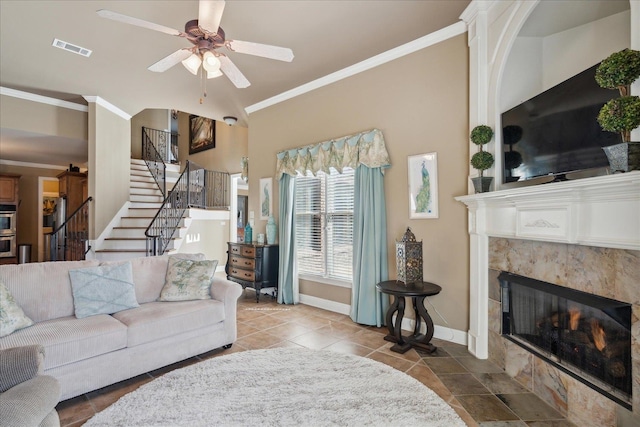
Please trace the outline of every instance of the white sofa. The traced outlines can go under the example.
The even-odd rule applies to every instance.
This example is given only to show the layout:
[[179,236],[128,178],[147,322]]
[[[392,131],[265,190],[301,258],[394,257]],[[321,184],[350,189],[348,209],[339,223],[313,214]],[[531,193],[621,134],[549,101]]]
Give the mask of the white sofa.
[[36,324],[0,338],[0,349],[36,344],[44,345],[46,354],[44,374],[57,378],[61,387],[61,401],[220,347],[230,347],[237,337],[236,320],[237,300],[242,292],[241,285],[215,277],[210,289],[211,299],[174,302],[156,302],[164,285],[169,255],[131,259],[136,298],[140,306],[109,315],[101,314],[77,319],[74,314],[74,303],[69,270],[102,265],[98,260],[63,262],[50,262],[0,266],[0,278],[24,312]]

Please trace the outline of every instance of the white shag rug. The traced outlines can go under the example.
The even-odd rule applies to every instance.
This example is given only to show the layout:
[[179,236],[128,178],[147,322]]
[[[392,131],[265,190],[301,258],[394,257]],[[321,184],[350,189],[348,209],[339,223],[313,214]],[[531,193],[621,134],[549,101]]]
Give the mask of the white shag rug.
[[88,421],[85,426],[354,426],[424,426],[453,427],[466,425],[452,408],[431,390],[412,377],[386,365],[367,358],[334,352],[303,349],[280,348],[265,350],[246,351],[214,358],[170,372],[126,395]]

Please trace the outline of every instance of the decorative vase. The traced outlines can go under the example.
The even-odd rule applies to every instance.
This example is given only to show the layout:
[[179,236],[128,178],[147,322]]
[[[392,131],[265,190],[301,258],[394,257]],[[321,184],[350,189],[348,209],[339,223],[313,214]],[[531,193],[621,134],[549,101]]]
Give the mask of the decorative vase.
[[476,178],[471,178],[476,194],[481,193],[488,192],[493,179],[493,177],[474,177]]
[[244,242],[247,243],[252,243],[252,229],[248,221],[245,227],[244,238]]
[[640,142],[623,142],[625,143],[616,144],[609,146],[602,147],[609,161],[610,169],[612,173],[623,172],[628,172],[634,170],[640,170]]
[[276,242],[277,226],[275,220],[273,216],[270,216],[269,218],[266,226],[267,244],[273,244]]

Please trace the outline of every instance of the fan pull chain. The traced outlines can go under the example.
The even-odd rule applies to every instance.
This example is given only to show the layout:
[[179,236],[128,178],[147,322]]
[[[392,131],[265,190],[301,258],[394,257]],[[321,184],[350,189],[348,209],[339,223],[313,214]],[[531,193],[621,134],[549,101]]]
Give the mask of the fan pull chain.
[[201,85],[203,93],[203,97],[200,98],[200,104],[203,104],[204,98],[206,98],[207,97],[206,86],[207,79],[205,77],[205,72],[202,66],[200,69],[201,83]]

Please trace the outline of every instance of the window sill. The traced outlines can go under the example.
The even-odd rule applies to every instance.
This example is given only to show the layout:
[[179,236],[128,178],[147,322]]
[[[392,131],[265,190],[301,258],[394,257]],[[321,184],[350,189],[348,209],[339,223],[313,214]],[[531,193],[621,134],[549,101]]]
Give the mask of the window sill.
[[298,275],[298,278],[303,280],[310,281],[317,283],[325,284],[340,287],[348,288],[352,288],[352,284],[351,282],[335,279],[318,276],[310,275]]

